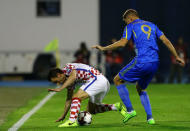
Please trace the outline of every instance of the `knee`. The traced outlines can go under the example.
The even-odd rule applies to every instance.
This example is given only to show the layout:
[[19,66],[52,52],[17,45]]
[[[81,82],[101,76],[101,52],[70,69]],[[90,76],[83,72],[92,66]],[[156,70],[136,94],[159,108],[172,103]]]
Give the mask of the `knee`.
[[87,93],[84,91],[79,89],[78,92],[75,93],[72,98],[77,98],[81,100],[83,100],[89,97],[88,93]]
[[80,95],[76,94],[75,94],[72,96],[72,100],[73,98],[77,98],[81,100],[84,98]]
[[78,97],[81,97],[76,94],[75,94],[71,97],[73,98],[77,98],[81,99]]
[[137,91],[139,96],[142,95],[143,92],[147,92],[146,91],[140,88],[137,88]]
[[114,80],[114,84],[117,86],[123,83],[120,82],[120,79],[117,77],[119,76],[115,76],[113,82]]
[[115,76],[113,80],[113,81],[116,86],[117,84],[117,80]]
[[142,91],[143,90],[137,89],[138,94],[140,97],[140,95]]
[[144,91],[137,83],[136,88],[136,89],[138,93],[138,95],[142,95],[140,94]]

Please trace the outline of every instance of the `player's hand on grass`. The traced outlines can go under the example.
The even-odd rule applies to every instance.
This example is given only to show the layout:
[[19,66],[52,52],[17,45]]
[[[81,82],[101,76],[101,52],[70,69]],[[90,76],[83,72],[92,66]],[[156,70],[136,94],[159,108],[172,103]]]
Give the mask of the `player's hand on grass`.
[[62,90],[59,88],[55,88],[57,89],[48,89],[48,92],[54,91],[55,92],[60,92]]
[[95,45],[91,47],[99,50],[104,51],[104,48],[102,46],[98,45]]
[[59,122],[64,120],[65,118],[66,117],[61,117],[57,120],[55,121],[58,122]]
[[177,63],[183,67],[185,66],[185,64],[184,60],[179,57],[176,57],[176,59]]

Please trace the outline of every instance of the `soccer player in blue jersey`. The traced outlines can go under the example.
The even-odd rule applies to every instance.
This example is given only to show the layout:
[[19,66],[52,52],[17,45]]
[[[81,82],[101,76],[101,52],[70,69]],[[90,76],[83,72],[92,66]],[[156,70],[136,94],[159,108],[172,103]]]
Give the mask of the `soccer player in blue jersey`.
[[125,123],[130,119],[135,116],[136,116],[136,111],[134,110],[129,97],[129,93],[127,88],[125,84],[126,80],[128,82],[136,82],[136,88],[138,93],[140,97],[141,102],[145,110],[147,116],[147,120],[148,124],[155,124],[155,122],[153,118],[152,113],[151,107],[148,95],[146,91],[146,89],[148,85],[151,81],[158,68],[159,65],[158,48],[156,41],[158,37],[166,46],[169,50],[174,56],[176,60],[181,66],[185,65],[184,61],[178,56],[175,49],[171,43],[168,39],[164,34],[156,25],[151,22],[140,19],[138,14],[136,10],[130,9],[128,9],[123,15],[123,19],[127,25],[124,30],[122,38],[118,41],[112,44],[105,47],[99,46],[101,45],[96,45],[92,47],[98,49],[102,51],[111,50],[115,49],[119,47],[124,47],[130,39],[132,39],[134,43],[136,53],[136,57],[117,74],[114,79],[114,82],[117,87],[118,92],[121,98],[127,109],[127,113],[124,115],[124,119],[123,122]]

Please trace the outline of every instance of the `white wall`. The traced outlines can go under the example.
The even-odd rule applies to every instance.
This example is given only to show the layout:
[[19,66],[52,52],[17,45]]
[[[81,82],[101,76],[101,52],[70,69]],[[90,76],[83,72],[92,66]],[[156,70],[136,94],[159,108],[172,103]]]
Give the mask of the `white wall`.
[[[54,17],[40,18],[36,16],[36,0],[0,0],[0,73],[9,73],[14,72],[14,67],[17,67],[19,69],[14,73],[30,72],[32,71],[33,63],[36,57],[38,52],[42,51],[45,46],[52,40],[55,38],[59,39],[60,46],[60,50],[69,50],[72,52],[78,48],[81,41],[85,41],[89,49],[91,45],[98,43],[99,38],[99,13],[98,0],[61,0],[61,17]],[[64,64],[69,62],[74,61],[73,54],[68,55],[63,53],[61,57],[61,63]],[[91,61],[92,65],[96,65],[96,50],[92,54]],[[5,53],[1,52],[10,52],[8,57]],[[21,55],[24,51],[25,56]]]
[[98,7],[98,0],[61,0],[62,6],[61,17],[55,18],[40,18],[36,17],[36,0],[0,0],[0,51],[16,51],[25,50],[23,51],[34,50],[41,51],[48,42],[52,40],[56,37],[60,40],[60,50],[74,50],[78,48],[81,41],[86,41],[89,47],[94,44],[98,42],[99,38],[98,37],[99,20],[98,13],[99,8]]

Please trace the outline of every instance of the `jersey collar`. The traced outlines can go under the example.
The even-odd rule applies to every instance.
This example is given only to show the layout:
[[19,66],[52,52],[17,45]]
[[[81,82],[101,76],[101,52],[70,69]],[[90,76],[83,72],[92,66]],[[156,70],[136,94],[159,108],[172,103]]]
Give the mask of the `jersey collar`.
[[137,19],[132,22],[130,23],[133,23],[141,20],[139,19]]

